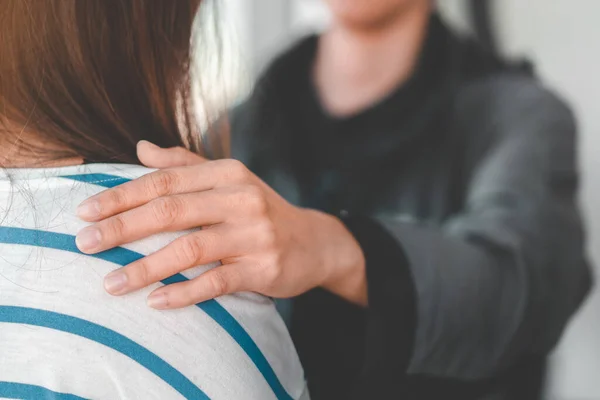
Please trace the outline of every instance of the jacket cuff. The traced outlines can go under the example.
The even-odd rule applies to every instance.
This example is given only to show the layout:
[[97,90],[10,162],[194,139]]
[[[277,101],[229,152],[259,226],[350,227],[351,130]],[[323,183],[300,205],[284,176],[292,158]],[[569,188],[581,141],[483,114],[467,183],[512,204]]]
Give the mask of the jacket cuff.
[[362,248],[365,257],[368,286],[368,299],[369,305],[367,315],[365,364],[363,372],[367,375],[365,380],[373,383],[376,379],[383,387],[396,386],[405,375],[412,357],[417,321],[416,292],[409,262],[402,245],[381,225],[373,219],[362,217],[347,217],[341,219]]

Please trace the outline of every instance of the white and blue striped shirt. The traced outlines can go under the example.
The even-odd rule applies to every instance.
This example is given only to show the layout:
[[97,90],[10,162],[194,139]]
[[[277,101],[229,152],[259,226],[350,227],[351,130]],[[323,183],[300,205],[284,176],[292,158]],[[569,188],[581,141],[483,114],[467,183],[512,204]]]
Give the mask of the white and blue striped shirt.
[[61,168],[4,170],[0,185],[0,398],[45,399],[258,399],[309,399],[302,369],[286,328],[269,299],[249,293],[226,296],[180,310],[159,311],[148,308],[145,299],[150,292],[162,284],[191,279],[211,266],[194,268],[136,293],[121,297],[110,296],[103,290],[103,277],[109,272],[161,248],[181,234],[162,234],[96,255],[83,255],[75,247],[74,234],[86,225],[74,215],[76,206],[89,196],[151,171],[138,166],[94,164]]

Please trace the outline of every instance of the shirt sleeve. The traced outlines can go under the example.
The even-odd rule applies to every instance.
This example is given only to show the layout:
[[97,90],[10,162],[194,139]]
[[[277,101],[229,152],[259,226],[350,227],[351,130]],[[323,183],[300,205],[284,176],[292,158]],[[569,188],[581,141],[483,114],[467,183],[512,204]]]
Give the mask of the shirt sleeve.
[[[574,120],[568,108],[555,97],[536,85],[516,82],[513,87],[487,88],[493,95],[495,104],[485,103],[480,96],[472,95],[467,103],[486,104],[485,122],[476,125],[489,131],[480,133],[495,138],[475,167],[469,184],[465,209],[440,227],[412,224],[383,217],[376,220],[380,227],[379,236],[386,239],[374,240],[376,228],[366,223],[350,222],[348,226],[363,247],[367,258],[370,304],[366,323],[379,325],[379,337],[368,339],[389,350],[387,362],[395,358],[406,362],[407,373],[465,380],[485,379],[516,363],[525,356],[547,354],[558,341],[568,320],[582,302],[591,285],[590,270],[585,256],[582,224],[576,203],[577,181]],[[395,333],[399,326],[414,331],[409,334]],[[412,283],[401,282],[399,278],[410,279]],[[392,257],[381,260],[381,253]],[[470,108],[477,113],[476,105]]]

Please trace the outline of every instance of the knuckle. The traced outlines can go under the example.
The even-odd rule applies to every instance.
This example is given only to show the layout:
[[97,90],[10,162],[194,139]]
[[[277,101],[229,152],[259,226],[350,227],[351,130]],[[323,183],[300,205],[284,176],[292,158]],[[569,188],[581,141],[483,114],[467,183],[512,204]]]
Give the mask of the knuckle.
[[266,213],[267,209],[267,202],[261,190],[255,186],[248,186],[242,193],[241,204],[247,209],[255,213],[261,214]]
[[216,271],[211,274],[208,283],[210,290],[214,295],[216,297],[223,295],[228,293],[228,282],[226,278],[222,273]]
[[125,221],[121,215],[117,215],[112,217],[108,226],[107,230],[108,236],[112,238],[116,238],[121,237],[125,235],[127,230],[127,225]]
[[137,266],[138,273],[137,274],[140,281],[141,286],[145,286],[151,283],[152,283],[152,276],[151,269],[147,262],[143,261],[145,259],[142,259]]
[[229,206],[236,209],[245,206],[246,196],[246,194],[244,190],[239,190],[238,188],[234,188],[236,189],[230,191],[230,193],[228,193],[227,201]]
[[184,157],[190,154],[190,151],[189,151],[185,148],[181,146],[177,146],[174,150],[175,150],[176,154],[181,157]]
[[189,265],[193,265],[199,262],[204,252],[205,243],[204,239],[200,236],[196,235],[187,235],[180,239],[180,244],[178,247],[176,254],[179,262],[183,264]]
[[173,225],[183,214],[183,206],[182,201],[175,197],[171,197],[169,198],[161,198],[154,200],[151,204],[151,208],[154,216],[157,221],[160,221],[166,225],[169,226]]
[[175,184],[177,180],[177,176],[173,171],[163,170],[149,175],[148,184],[148,191],[156,196],[164,196],[169,194],[173,191]]
[[274,254],[266,257],[264,261],[261,265],[262,272],[264,277],[264,280],[269,286],[278,281],[281,276],[282,271],[281,266],[278,255]]
[[126,193],[121,187],[117,187],[108,191],[108,201],[115,206],[122,206],[126,204],[127,204],[127,198]]
[[227,160],[223,160],[228,175],[235,181],[241,181],[245,180],[248,176],[249,172],[243,163],[237,160],[233,159],[229,159]]
[[259,240],[261,246],[267,249],[272,249],[276,246],[277,236],[273,224],[269,223],[265,223],[258,226],[257,228],[258,232],[256,236]]

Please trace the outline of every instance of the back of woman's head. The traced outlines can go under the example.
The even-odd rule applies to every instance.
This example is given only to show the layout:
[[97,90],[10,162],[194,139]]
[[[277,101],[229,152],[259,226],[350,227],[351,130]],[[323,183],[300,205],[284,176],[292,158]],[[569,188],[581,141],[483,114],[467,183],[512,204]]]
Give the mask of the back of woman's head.
[[136,162],[135,145],[142,138],[163,146],[184,146],[199,151],[199,139],[194,135],[189,76],[192,28],[195,15],[201,0],[0,0],[0,146],[12,145],[24,148],[43,158],[62,158],[77,156],[96,161]]

